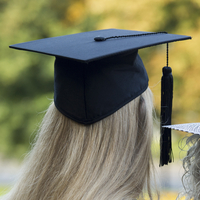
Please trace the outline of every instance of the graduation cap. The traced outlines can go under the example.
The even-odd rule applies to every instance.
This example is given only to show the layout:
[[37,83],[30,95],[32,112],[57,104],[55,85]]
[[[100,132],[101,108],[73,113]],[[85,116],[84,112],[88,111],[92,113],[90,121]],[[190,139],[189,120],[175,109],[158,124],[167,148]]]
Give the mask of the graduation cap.
[[[177,41],[191,39],[190,36],[177,35],[164,32],[157,32],[159,33],[150,32],[134,31],[118,29],[107,29],[68,35],[43,39],[22,43],[9,46],[16,49],[35,52],[50,55],[56,57],[55,64],[54,99],[55,105],[60,112],[71,119],[75,121],[86,125],[94,123],[110,115],[132,100],[136,98],[146,90],[148,86],[148,77],[142,61],[138,54],[138,49],[144,48],[165,43],[168,43]],[[162,88],[161,113],[162,118],[161,126],[161,158],[160,165],[168,164],[171,160],[171,134],[170,129],[165,130],[162,126],[167,125],[171,123],[172,93],[173,83],[172,81],[171,68],[167,66],[163,68]]]
[[168,125],[163,127],[168,128],[176,130],[185,132],[189,133],[196,134],[200,135],[200,123],[184,123],[186,124],[182,124]]

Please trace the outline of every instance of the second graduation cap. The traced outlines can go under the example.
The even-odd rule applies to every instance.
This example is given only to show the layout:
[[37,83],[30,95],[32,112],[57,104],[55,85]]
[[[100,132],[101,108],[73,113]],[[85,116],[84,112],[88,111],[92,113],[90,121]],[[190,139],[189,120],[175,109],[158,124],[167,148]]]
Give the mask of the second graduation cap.
[[[49,38],[12,45],[9,47],[21,50],[31,51],[54,56],[56,57],[55,64],[54,99],[55,105],[61,113],[75,121],[86,125],[94,123],[112,114],[123,106],[143,93],[148,88],[148,77],[142,61],[138,54],[138,49],[144,48],[165,43],[176,42],[174,41],[192,39],[188,36],[169,34],[162,32],[157,33],[114,29],[101,30]],[[166,135],[167,141],[161,142],[164,146],[161,151],[166,155],[160,157],[166,157],[161,163],[161,165],[166,164],[170,161],[169,154],[169,134],[162,133],[161,136]],[[171,74],[171,71],[167,69],[167,73]],[[169,125],[164,122],[162,125]],[[167,114],[171,115],[171,111]],[[165,108],[167,106],[161,105]]]
[[165,126],[163,127],[168,128],[176,130],[185,132],[189,133],[196,134],[200,135],[200,123],[187,123],[183,124],[177,124]]

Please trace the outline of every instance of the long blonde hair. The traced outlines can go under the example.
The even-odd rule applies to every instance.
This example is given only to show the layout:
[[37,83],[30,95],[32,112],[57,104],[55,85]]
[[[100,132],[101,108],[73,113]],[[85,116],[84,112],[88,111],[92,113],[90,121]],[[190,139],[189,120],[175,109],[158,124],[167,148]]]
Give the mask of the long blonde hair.
[[67,118],[58,111],[52,103],[46,113],[42,122],[33,148],[28,156],[19,181],[11,191],[5,198],[7,200],[93,200],[131,200],[142,197],[145,187],[151,200],[152,199],[151,192],[150,174],[152,161],[151,152],[152,128],[153,130],[152,119],[152,95],[149,87],[144,93],[108,117],[98,122],[91,125],[81,125]]
[[200,135],[194,134],[187,138],[186,143],[190,148],[188,149],[187,154],[184,158],[183,161],[183,167],[185,171],[185,172],[182,178],[182,181],[185,191],[181,196],[185,196],[185,199],[187,200],[191,199],[195,200],[199,200],[200,198]]

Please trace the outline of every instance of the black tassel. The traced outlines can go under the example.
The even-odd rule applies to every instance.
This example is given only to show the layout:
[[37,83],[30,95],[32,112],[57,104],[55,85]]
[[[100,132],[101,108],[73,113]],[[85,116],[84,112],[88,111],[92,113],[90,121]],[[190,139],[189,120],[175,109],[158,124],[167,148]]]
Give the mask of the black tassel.
[[171,162],[172,162],[172,155],[171,136],[171,129],[165,128],[162,127],[165,125],[171,125],[172,104],[173,94],[173,79],[172,72],[171,68],[167,66],[168,67],[163,67],[163,74],[161,82],[161,128],[160,147],[160,166],[166,165]]

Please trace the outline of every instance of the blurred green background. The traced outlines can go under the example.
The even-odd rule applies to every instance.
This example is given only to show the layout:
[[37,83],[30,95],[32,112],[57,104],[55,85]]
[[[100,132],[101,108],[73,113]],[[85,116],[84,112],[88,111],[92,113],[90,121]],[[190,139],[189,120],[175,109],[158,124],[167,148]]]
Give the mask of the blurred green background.
[[[121,1],[117,0],[104,0],[100,1],[92,0],[17,0],[0,0],[0,158],[5,159],[17,159],[22,160],[24,154],[30,149],[30,145],[41,119],[43,115],[42,111],[46,110],[53,97],[53,66],[54,58],[50,56],[41,55],[34,53],[13,50],[8,48],[9,45],[43,38],[108,28],[115,28],[146,31],[164,31],[175,34],[190,35],[193,39],[189,41],[183,41],[170,44],[169,63],[173,70],[174,82],[173,116],[172,123],[178,123],[195,122],[200,121],[200,106],[199,102],[200,92],[200,62],[199,58],[200,46],[200,0],[125,0]],[[153,92],[154,96],[156,112],[159,117],[160,110],[160,79],[162,75],[162,68],[166,63],[166,46],[162,45],[141,50],[139,52],[143,60],[148,72],[150,80],[150,87]],[[175,157],[179,157],[178,142],[185,135],[180,132],[176,132],[174,137]],[[156,121],[155,125],[158,129],[159,123]]]

